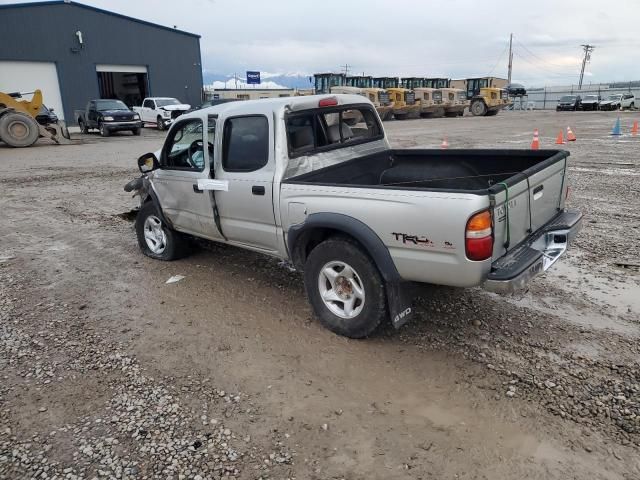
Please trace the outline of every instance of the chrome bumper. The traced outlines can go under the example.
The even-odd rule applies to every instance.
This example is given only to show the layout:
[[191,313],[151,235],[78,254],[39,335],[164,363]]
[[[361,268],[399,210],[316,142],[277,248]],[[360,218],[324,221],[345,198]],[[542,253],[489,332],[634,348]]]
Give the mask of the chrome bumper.
[[529,239],[492,264],[492,269],[483,285],[484,289],[497,293],[510,293],[524,288],[533,278],[547,270],[561,257],[582,227],[582,214],[576,210],[568,210],[561,213],[535,233],[535,236]]
[[125,129],[138,128],[142,128],[143,122],[139,120],[134,120],[132,121],[122,121],[104,122],[105,127],[110,130]]

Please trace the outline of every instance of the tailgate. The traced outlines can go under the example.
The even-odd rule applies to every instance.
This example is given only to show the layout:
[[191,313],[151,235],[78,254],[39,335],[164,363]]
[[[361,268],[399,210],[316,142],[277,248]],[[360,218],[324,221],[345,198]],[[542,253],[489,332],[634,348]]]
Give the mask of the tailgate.
[[502,183],[494,185],[489,191],[493,207],[494,233],[495,237],[493,255],[494,260],[511,250],[555,217],[564,207],[566,186],[565,179],[568,151],[552,151],[549,158],[507,179]]

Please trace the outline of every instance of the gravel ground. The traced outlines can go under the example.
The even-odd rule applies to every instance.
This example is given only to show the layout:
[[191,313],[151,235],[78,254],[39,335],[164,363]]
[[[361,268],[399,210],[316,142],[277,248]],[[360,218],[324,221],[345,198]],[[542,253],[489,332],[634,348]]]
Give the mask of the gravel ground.
[[[609,137],[616,113],[503,112],[496,117],[423,120],[386,123],[387,132],[396,147],[438,147],[445,134],[452,148],[490,147],[527,149],[534,127],[540,130],[543,147],[551,148],[558,131],[570,124],[579,140],[570,145],[571,204],[586,213],[585,226],[569,253],[525,292],[503,297],[479,289],[423,288],[416,302],[419,317],[398,331],[388,327],[366,341],[350,341],[323,330],[313,318],[304,296],[300,274],[273,260],[222,245],[203,244],[183,261],[161,264],[140,255],[128,213],[135,204],[121,186],[136,175],[135,158],[160,146],[162,135],[146,129],[142,137],[76,135],[74,146],[60,147],[42,143],[30,149],[14,150],[0,146],[0,349],[0,479],[42,478],[203,479],[353,479],[640,478],[640,304],[639,137]],[[637,114],[622,113],[627,131]],[[164,281],[177,273],[186,278],[169,286]]]

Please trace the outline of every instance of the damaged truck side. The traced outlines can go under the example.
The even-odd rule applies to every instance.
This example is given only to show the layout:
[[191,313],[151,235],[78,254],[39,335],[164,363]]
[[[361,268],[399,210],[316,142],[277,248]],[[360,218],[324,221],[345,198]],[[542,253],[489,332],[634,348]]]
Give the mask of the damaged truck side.
[[[176,119],[160,152],[145,154],[137,161],[143,176],[124,187],[139,194],[141,205],[135,224],[139,247],[149,257],[169,261],[186,254],[189,236],[199,237],[286,259],[303,272],[308,300],[321,323],[335,333],[354,338],[368,337],[385,319],[399,327],[412,316],[411,286],[414,282],[464,287],[480,286],[501,293],[523,288],[532,278],[549,268],[563,253],[581,226],[581,212],[565,209],[568,152],[537,150],[403,150],[391,149],[374,106],[360,95],[323,95],[226,103],[194,112]],[[356,125],[347,125],[346,118],[358,118]]]

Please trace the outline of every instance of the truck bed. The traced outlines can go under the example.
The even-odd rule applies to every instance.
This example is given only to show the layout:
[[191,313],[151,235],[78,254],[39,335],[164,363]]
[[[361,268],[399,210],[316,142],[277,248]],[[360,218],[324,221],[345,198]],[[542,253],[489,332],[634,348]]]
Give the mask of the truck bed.
[[[339,187],[351,191],[355,188],[372,189],[382,192],[386,190],[411,190],[415,192],[430,192],[455,193],[462,196],[471,195],[486,198],[484,204],[492,210],[494,225],[494,242],[493,259],[497,260],[524,241],[563,210],[565,197],[565,171],[569,152],[557,150],[439,150],[408,149],[404,150],[389,150],[361,157],[287,179],[284,184],[331,187]],[[441,200],[428,207],[452,212],[454,200],[452,196],[449,200]],[[462,233],[467,218],[460,218],[458,227]],[[423,219],[427,219],[429,214],[425,210]]]
[[358,158],[287,179],[285,183],[298,183],[353,186],[398,189],[415,189],[485,194],[497,184],[504,182],[510,187],[555,163],[563,161],[568,155],[566,151],[548,150],[529,151],[525,150],[440,150],[405,149],[403,150],[390,150]]

